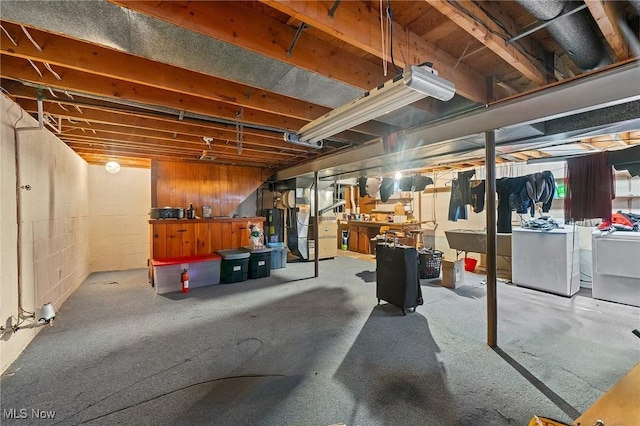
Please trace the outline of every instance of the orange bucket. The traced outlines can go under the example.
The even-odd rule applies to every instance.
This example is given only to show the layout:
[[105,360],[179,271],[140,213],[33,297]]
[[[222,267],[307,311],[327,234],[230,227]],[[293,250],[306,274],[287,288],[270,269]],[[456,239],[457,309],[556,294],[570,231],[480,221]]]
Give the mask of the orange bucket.
[[464,261],[465,267],[465,271],[472,272],[474,271],[477,264],[477,260],[473,258],[471,258],[465,257]]

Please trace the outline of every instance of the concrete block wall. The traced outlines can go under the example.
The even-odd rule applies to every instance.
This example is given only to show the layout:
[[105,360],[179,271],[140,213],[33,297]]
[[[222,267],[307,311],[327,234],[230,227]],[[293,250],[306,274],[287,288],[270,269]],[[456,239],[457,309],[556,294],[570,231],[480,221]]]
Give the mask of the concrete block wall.
[[90,245],[91,249],[90,262],[92,271],[122,270],[146,267],[149,256],[149,215],[151,195],[150,169],[122,168],[118,174],[108,173],[103,166],[91,165],[89,169],[89,188]]
[[[26,187],[20,190],[21,224],[20,252],[17,245],[18,225],[17,212],[15,146],[17,137],[13,127],[36,127],[38,122],[25,113],[12,101],[1,96],[1,112],[0,189],[0,243],[2,255],[0,259],[0,323],[7,328],[16,323],[18,315],[18,262],[20,262],[22,289],[22,305],[25,310],[36,311],[44,304],[50,302],[58,309],[90,273],[89,258],[89,207],[88,164],[46,129],[22,131],[18,132],[19,185]],[[0,341],[0,371],[4,371],[34,337],[39,329],[24,329],[14,333],[6,332]]]

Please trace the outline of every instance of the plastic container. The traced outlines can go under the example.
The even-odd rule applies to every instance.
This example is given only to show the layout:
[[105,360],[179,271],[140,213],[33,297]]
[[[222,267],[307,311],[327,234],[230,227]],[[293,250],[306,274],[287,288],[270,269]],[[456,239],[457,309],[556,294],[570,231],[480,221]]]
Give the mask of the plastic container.
[[246,250],[242,249],[227,249],[223,250],[216,251],[221,256],[223,260],[231,260],[249,258],[250,252]]
[[472,272],[474,271],[478,261],[477,260],[477,259],[466,257],[465,256],[464,263],[464,267],[465,271]]
[[189,288],[195,288],[218,284],[220,283],[221,273],[221,257],[215,253],[210,255],[192,256],[157,259],[152,259],[154,286],[158,294],[181,291],[181,274],[183,270],[187,270],[189,274]]
[[267,249],[270,251],[262,251],[260,248],[259,251],[254,250],[250,253],[248,277],[251,279],[261,278],[270,276],[271,262],[271,249]]
[[240,249],[230,249],[226,250],[221,250],[217,252],[222,257],[221,272],[221,282],[226,283],[232,283],[246,281],[248,278],[250,252]]
[[443,252],[436,250],[420,250],[418,253],[418,270],[420,279],[431,279],[440,277],[441,269],[442,256]]
[[271,253],[271,270],[277,269],[281,269],[286,267],[287,259],[287,247],[275,247]]

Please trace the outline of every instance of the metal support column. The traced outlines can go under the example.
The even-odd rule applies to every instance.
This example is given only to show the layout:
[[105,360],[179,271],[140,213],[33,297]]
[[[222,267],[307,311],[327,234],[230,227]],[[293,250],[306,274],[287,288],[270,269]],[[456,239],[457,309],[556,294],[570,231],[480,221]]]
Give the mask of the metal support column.
[[318,278],[319,274],[319,189],[318,191],[319,183],[318,172],[314,170],[314,213],[313,211],[314,219],[314,229],[315,233],[314,242],[314,262],[315,270],[314,277]]
[[485,204],[486,216],[486,274],[487,296],[487,343],[489,347],[497,347],[497,234],[496,221],[497,217],[496,202],[496,183],[495,152],[495,130],[485,132],[485,165],[486,171],[485,188],[486,200]]

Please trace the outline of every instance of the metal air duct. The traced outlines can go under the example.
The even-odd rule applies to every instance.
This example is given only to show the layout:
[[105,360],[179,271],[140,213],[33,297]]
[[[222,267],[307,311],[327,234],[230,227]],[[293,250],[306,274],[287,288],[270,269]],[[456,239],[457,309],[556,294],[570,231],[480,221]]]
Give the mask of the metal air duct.
[[[588,13],[585,9],[567,16],[563,17],[549,24],[546,28],[554,39],[566,52],[575,64],[582,70],[594,69],[612,63],[600,38],[590,21]],[[516,0],[519,4],[540,21],[548,21],[558,17],[580,6],[579,2],[556,0]]]

